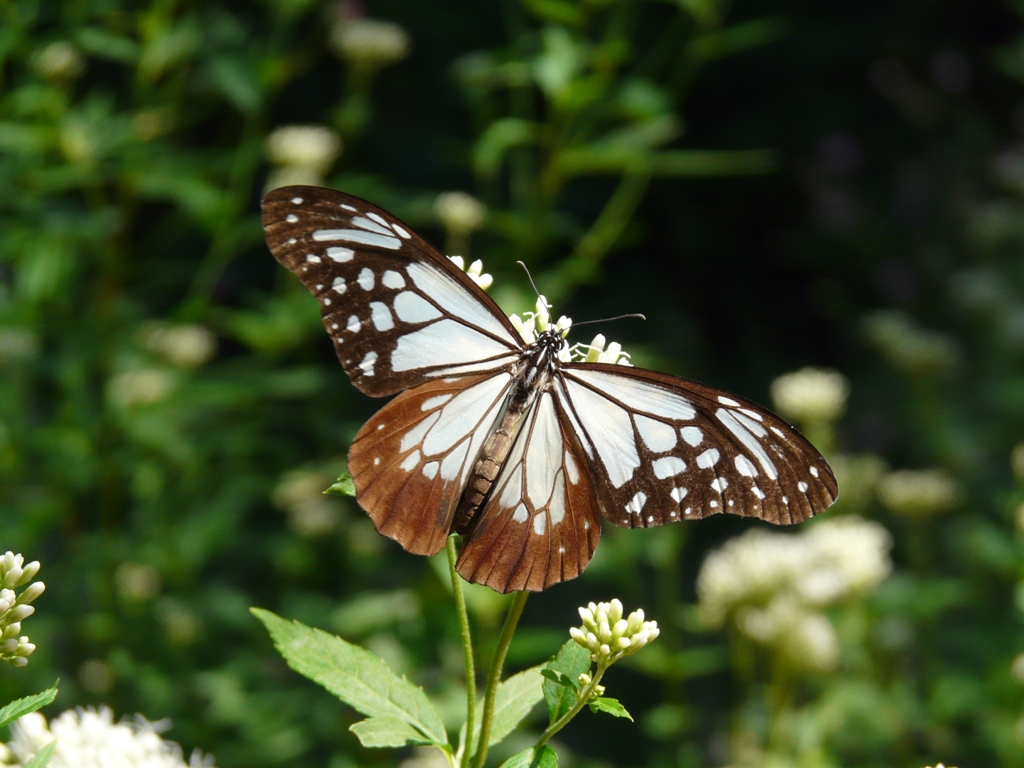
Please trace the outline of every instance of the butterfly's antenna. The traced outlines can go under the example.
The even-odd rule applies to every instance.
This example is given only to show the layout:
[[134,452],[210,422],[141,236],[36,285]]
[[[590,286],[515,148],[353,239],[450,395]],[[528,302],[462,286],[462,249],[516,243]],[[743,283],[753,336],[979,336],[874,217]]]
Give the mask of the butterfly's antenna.
[[573,323],[573,327],[591,324],[607,322],[621,319],[632,318],[638,318],[642,320],[646,320],[646,318],[643,314],[637,313],[630,313],[608,318],[582,321]]
[[542,296],[541,295],[534,282],[533,278],[524,262],[520,260],[516,262],[525,271],[530,282],[534,290],[538,297]]

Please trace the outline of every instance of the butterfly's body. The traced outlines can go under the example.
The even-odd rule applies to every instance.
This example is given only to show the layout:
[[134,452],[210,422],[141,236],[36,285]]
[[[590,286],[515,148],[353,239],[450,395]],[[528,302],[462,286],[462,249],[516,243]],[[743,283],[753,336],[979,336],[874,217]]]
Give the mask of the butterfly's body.
[[632,367],[567,361],[562,328],[550,327],[528,344],[501,310],[463,271],[389,213],[353,196],[314,187],[286,187],[265,196],[263,220],[271,250],[315,294],[337,354],[356,387],[373,396],[397,395],[361,428],[348,454],[357,500],[380,531],[414,554],[436,554],[452,532],[465,534],[457,568],[466,579],[502,591],[539,590],[581,574],[597,546],[602,517],[617,526],[648,527],[725,512],[781,523],[799,522],[831,505],[838,492],[834,477],[821,455],[787,423],[755,404],[698,383]]
[[522,426],[524,416],[532,406],[539,393],[546,390],[556,369],[558,352],[564,343],[559,333],[553,330],[543,332],[538,339],[525,350],[521,359],[512,368],[512,382],[506,404],[497,427],[486,440],[471,473],[467,488],[460,501],[454,520],[454,532],[465,533],[470,527],[476,514],[484,502],[500,470],[507,458]]

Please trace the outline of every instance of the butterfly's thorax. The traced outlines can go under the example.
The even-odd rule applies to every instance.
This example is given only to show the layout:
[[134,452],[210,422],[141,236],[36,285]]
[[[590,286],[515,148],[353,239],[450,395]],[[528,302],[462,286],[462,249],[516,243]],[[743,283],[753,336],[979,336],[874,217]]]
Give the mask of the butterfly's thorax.
[[454,530],[460,534],[468,530],[489,492],[499,471],[504,463],[523,424],[523,417],[531,408],[538,395],[550,385],[552,374],[557,367],[558,353],[564,343],[561,334],[553,329],[541,334],[537,340],[526,349],[512,371],[513,379],[504,410],[493,433],[486,439],[472,472],[454,519]]

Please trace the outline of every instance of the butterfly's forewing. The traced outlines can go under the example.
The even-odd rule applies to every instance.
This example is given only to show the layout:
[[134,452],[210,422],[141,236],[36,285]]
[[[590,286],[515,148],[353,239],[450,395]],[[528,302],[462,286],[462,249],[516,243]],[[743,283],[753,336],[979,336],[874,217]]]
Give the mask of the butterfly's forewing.
[[469,277],[393,215],[363,200],[337,191],[317,187],[293,186],[272,190],[263,200],[263,223],[270,249],[279,262],[296,274],[318,300],[324,324],[333,341],[339,358],[354,384],[367,394],[378,396],[394,394],[433,379],[502,369],[517,358],[523,344],[503,312]]
[[645,527],[725,512],[780,523],[799,522],[827,508],[839,494],[835,478],[819,452],[793,428],[765,409],[724,392],[672,376],[623,366],[579,364],[565,366],[558,387],[559,397],[570,416],[594,470],[598,497],[604,516],[619,526]]
[[590,560],[600,537],[600,519],[588,464],[554,395],[546,392],[540,395],[525,420],[484,504],[466,537],[456,568],[467,581],[485,584],[502,593],[513,591],[538,591],[580,575]]
[[509,373],[501,373],[429,382],[400,395],[386,405],[361,428],[349,451],[349,467],[356,489],[358,502],[371,518],[379,532],[395,540],[412,554],[431,555],[442,549],[451,530],[454,514],[484,440],[491,433],[504,405],[511,379]]

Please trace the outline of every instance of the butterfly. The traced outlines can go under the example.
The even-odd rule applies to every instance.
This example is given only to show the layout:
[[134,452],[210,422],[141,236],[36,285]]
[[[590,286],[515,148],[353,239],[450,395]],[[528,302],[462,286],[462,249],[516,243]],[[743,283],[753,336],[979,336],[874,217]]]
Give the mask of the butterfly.
[[618,527],[649,527],[726,512],[782,524],[799,522],[827,508],[839,494],[835,477],[820,453],[787,422],[745,399],[689,380],[623,365],[566,361],[563,328],[550,326],[528,344],[495,302],[461,269],[395,216],[359,198],[323,187],[291,186],[270,191],[262,202],[262,218],[270,251],[314,294],[338,356],[355,387],[373,397],[396,395],[359,430],[347,457],[358,500],[379,531],[413,554],[432,555],[441,550],[452,532],[464,535],[456,570],[467,580],[502,592],[543,589],[580,575],[598,545],[602,517]]

